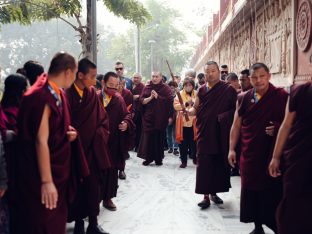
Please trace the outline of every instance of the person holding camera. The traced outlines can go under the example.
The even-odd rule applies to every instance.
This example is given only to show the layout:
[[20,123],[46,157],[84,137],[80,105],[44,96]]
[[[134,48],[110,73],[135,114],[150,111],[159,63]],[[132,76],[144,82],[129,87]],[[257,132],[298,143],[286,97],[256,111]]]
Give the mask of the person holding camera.
[[[183,108],[179,101],[177,95],[174,100],[174,108],[177,112],[176,127],[176,139],[179,144],[180,154],[181,163],[180,168],[184,168],[187,166],[187,162],[188,154],[193,160],[194,164],[196,164],[196,131],[195,122],[196,116],[190,116],[187,122],[185,118],[182,110]],[[185,109],[190,109],[194,104],[196,95],[196,91],[194,90],[195,86],[195,82],[190,78],[185,78],[183,84],[183,88],[180,92],[184,105]]]

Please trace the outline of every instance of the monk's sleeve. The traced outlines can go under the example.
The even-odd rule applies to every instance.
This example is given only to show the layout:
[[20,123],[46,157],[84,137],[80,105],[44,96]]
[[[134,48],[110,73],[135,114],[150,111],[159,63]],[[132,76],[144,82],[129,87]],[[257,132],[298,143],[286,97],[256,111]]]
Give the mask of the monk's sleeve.
[[227,155],[229,148],[229,139],[230,131],[233,121],[234,117],[237,94],[235,90],[234,89],[229,92],[229,107],[227,111],[222,113],[217,116],[218,118],[219,125],[220,129],[220,137],[221,147],[221,151],[223,155]]
[[302,86],[293,85],[291,88],[290,92],[289,101],[289,112],[293,112],[297,110],[297,107],[299,103],[299,100],[303,100],[301,98],[303,92],[302,91],[302,90],[304,86],[300,85]]
[[123,143],[125,149],[123,150],[127,151],[134,147],[135,133],[135,128],[136,128],[131,114],[127,109],[126,104],[123,102],[122,101],[121,108],[123,113],[123,117],[124,115],[123,121],[127,123],[127,131],[123,133],[123,137],[122,137],[124,142]]
[[275,139],[273,140],[276,140],[277,135],[281,125],[284,119],[285,115],[285,111],[288,97],[288,93],[283,89],[280,89],[279,92],[279,101],[278,106],[275,107],[278,108],[279,108],[277,119],[274,121],[273,122],[275,128],[274,131],[274,135]]

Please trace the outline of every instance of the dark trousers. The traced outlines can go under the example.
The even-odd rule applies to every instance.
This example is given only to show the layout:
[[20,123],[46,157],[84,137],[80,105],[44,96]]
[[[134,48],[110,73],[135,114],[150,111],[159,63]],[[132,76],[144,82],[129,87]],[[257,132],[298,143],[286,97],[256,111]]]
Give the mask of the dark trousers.
[[176,149],[178,148],[178,144],[176,142],[175,124],[175,122],[170,125],[168,125],[166,130],[167,136],[167,144],[169,149]]
[[180,145],[179,143],[180,154],[180,158],[182,163],[187,163],[187,156],[189,152],[191,158],[195,158],[196,156],[196,145],[194,139],[194,134],[193,127],[183,127],[183,140]]
[[142,119],[141,114],[139,111],[137,114],[136,112],[133,119],[136,126],[135,143],[135,151],[137,151],[139,146],[141,136],[142,126]]

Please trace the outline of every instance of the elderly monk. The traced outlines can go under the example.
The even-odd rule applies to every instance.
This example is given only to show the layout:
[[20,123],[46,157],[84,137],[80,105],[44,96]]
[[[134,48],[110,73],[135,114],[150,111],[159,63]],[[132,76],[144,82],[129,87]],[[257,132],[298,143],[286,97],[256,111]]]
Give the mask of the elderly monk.
[[119,78],[117,74],[113,72],[109,72],[104,75],[102,82],[103,89],[98,94],[99,98],[107,113],[109,118],[109,129],[110,135],[108,141],[108,146],[112,164],[112,168],[106,171],[104,175],[103,190],[104,191],[103,198],[103,206],[109,210],[114,211],[117,209],[115,204],[113,203],[112,198],[117,196],[118,180],[118,170],[123,170],[125,166],[126,154],[131,147],[131,137],[135,130],[135,126],[132,120],[131,113],[127,109],[124,99],[118,92]]
[[145,159],[143,163],[144,166],[147,166],[155,160],[156,165],[161,166],[164,156],[164,140],[166,128],[168,123],[170,108],[172,104],[173,100],[172,92],[169,86],[162,81],[162,76],[161,72],[155,71],[152,74],[152,78],[150,83],[146,85],[140,97],[140,100],[142,104],[142,122],[143,124],[141,140],[138,151],[138,157]]
[[262,226],[263,223],[276,233],[275,213],[277,205],[281,197],[281,180],[270,178],[267,168],[270,161],[277,133],[284,116],[284,111],[288,94],[281,88],[276,88],[269,82],[271,76],[268,67],[262,63],[256,63],[250,67],[252,89],[240,95],[238,99],[234,120],[230,135],[230,148],[228,157],[230,165],[234,167],[236,160],[235,148],[238,142],[241,141],[241,155],[240,159],[241,181],[241,203],[240,218],[241,222],[254,222],[255,228],[251,233],[255,234],[264,233]]
[[141,74],[137,73],[135,73],[132,78],[132,82],[133,86],[132,85],[133,102],[133,106],[132,110],[133,114],[133,120],[136,126],[135,140],[134,145],[134,150],[137,152],[140,140],[142,128],[142,124],[141,109],[142,107],[139,98],[145,86],[141,81],[142,81],[142,77]]
[[296,85],[291,88],[289,101],[287,106],[285,118],[279,131],[273,155],[269,169],[270,173],[273,177],[277,177],[283,175],[283,196],[277,211],[277,226],[279,234],[308,233],[312,233],[311,218],[312,203],[311,199],[312,195],[311,183],[312,179],[311,173],[312,167],[312,108],[312,82],[301,85]]
[[75,82],[70,88],[66,90],[66,95],[71,107],[72,125],[79,133],[81,141],[88,163],[90,174],[78,188],[78,192],[74,202],[70,210],[69,221],[75,220],[74,234],[84,234],[84,223],[83,219],[88,216],[89,220],[89,225],[87,229],[87,234],[97,234],[108,233],[98,226],[97,217],[99,214],[99,209],[101,185],[101,173],[110,167],[110,159],[107,145],[109,133],[108,117],[98,97],[94,86],[96,82],[97,69],[95,64],[88,59],[84,58],[78,62],[78,71]]
[[199,88],[194,105],[188,112],[192,115],[196,114],[197,121],[196,126],[198,130],[197,141],[197,165],[196,188],[195,192],[199,194],[204,194],[204,199],[197,205],[203,209],[210,207],[210,199],[217,204],[221,204],[223,203],[222,199],[218,197],[216,193],[224,192],[228,192],[230,187],[230,168],[227,162],[228,143],[230,128],[232,123],[237,95],[235,89],[225,82],[220,80],[220,72],[218,64],[212,60],[206,63],[204,68],[206,81],[207,83]]
[[74,162],[80,163],[82,158],[72,158],[70,142],[75,140],[77,133],[75,129],[71,126],[70,113],[68,103],[62,88],[69,88],[75,79],[77,69],[77,65],[74,57],[66,53],[62,52],[55,55],[51,62],[48,74],[44,74],[39,77],[36,82],[25,94],[22,101],[18,115],[18,137],[19,151],[15,158],[15,171],[19,173],[15,180],[14,196],[18,197],[14,211],[15,216],[12,233],[20,234],[24,233],[31,234],[65,234],[69,198],[72,197],[70,178],[75,172],[72,170],[71,163]]

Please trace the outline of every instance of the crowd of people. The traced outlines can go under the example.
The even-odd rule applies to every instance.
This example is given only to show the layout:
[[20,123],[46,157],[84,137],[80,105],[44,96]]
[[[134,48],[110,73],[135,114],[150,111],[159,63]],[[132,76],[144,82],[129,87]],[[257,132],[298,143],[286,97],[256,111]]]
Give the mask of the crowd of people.
[[[241,175],[240,222],[254,222],[255,227],[251,234],[263,234],[263,224],[278,234],[312,233],[309,223],[309,212],[312,207],[311,198],[312,110],[312,87],[311,82],[291,88],[290,94],[270,83],[271,73],[264,63],[256,63],[240,72],[239,77],[225,65],[219,66],[215,61],[208,61],[204,67],[204,73],[197,74],[193,69],[186,71],[183,81],[178,74],[169,80],[159,71],[153,71],[150,78],[144,84],[141,74],[136,73],[130,78],[124,76],[124,63],[116,62],[114,70],[103,74],[98,74],[96,65],[86,57],[77,62],[72,55],[61,51],[54,56],[46,73],[40,62],[30,61],[5,79],[0,115],[0,232],[6,234],[66,234],[66,222],[75,222],[74,234],[95,234],[108,233],[97,223],[101,205],[112,212],[118,208],[112,199],[117,196],[119,179],[126,179],[126,160],[130,158],[129,151],[133,150],[143,160],[142,165],[147,166],[153,163],[162,167],[165,151],[181,157],[180,169],[186,168],[190,157],[196,166],[196,179],[195,192],[203,195],[203,200],[197,204],[202,209],[207,209],[212,202],[220,205],[224,202],[217,193],[228,192],[231,187],[230,175]],[[85,218],[88,218],[88,226],[85,232]]]

